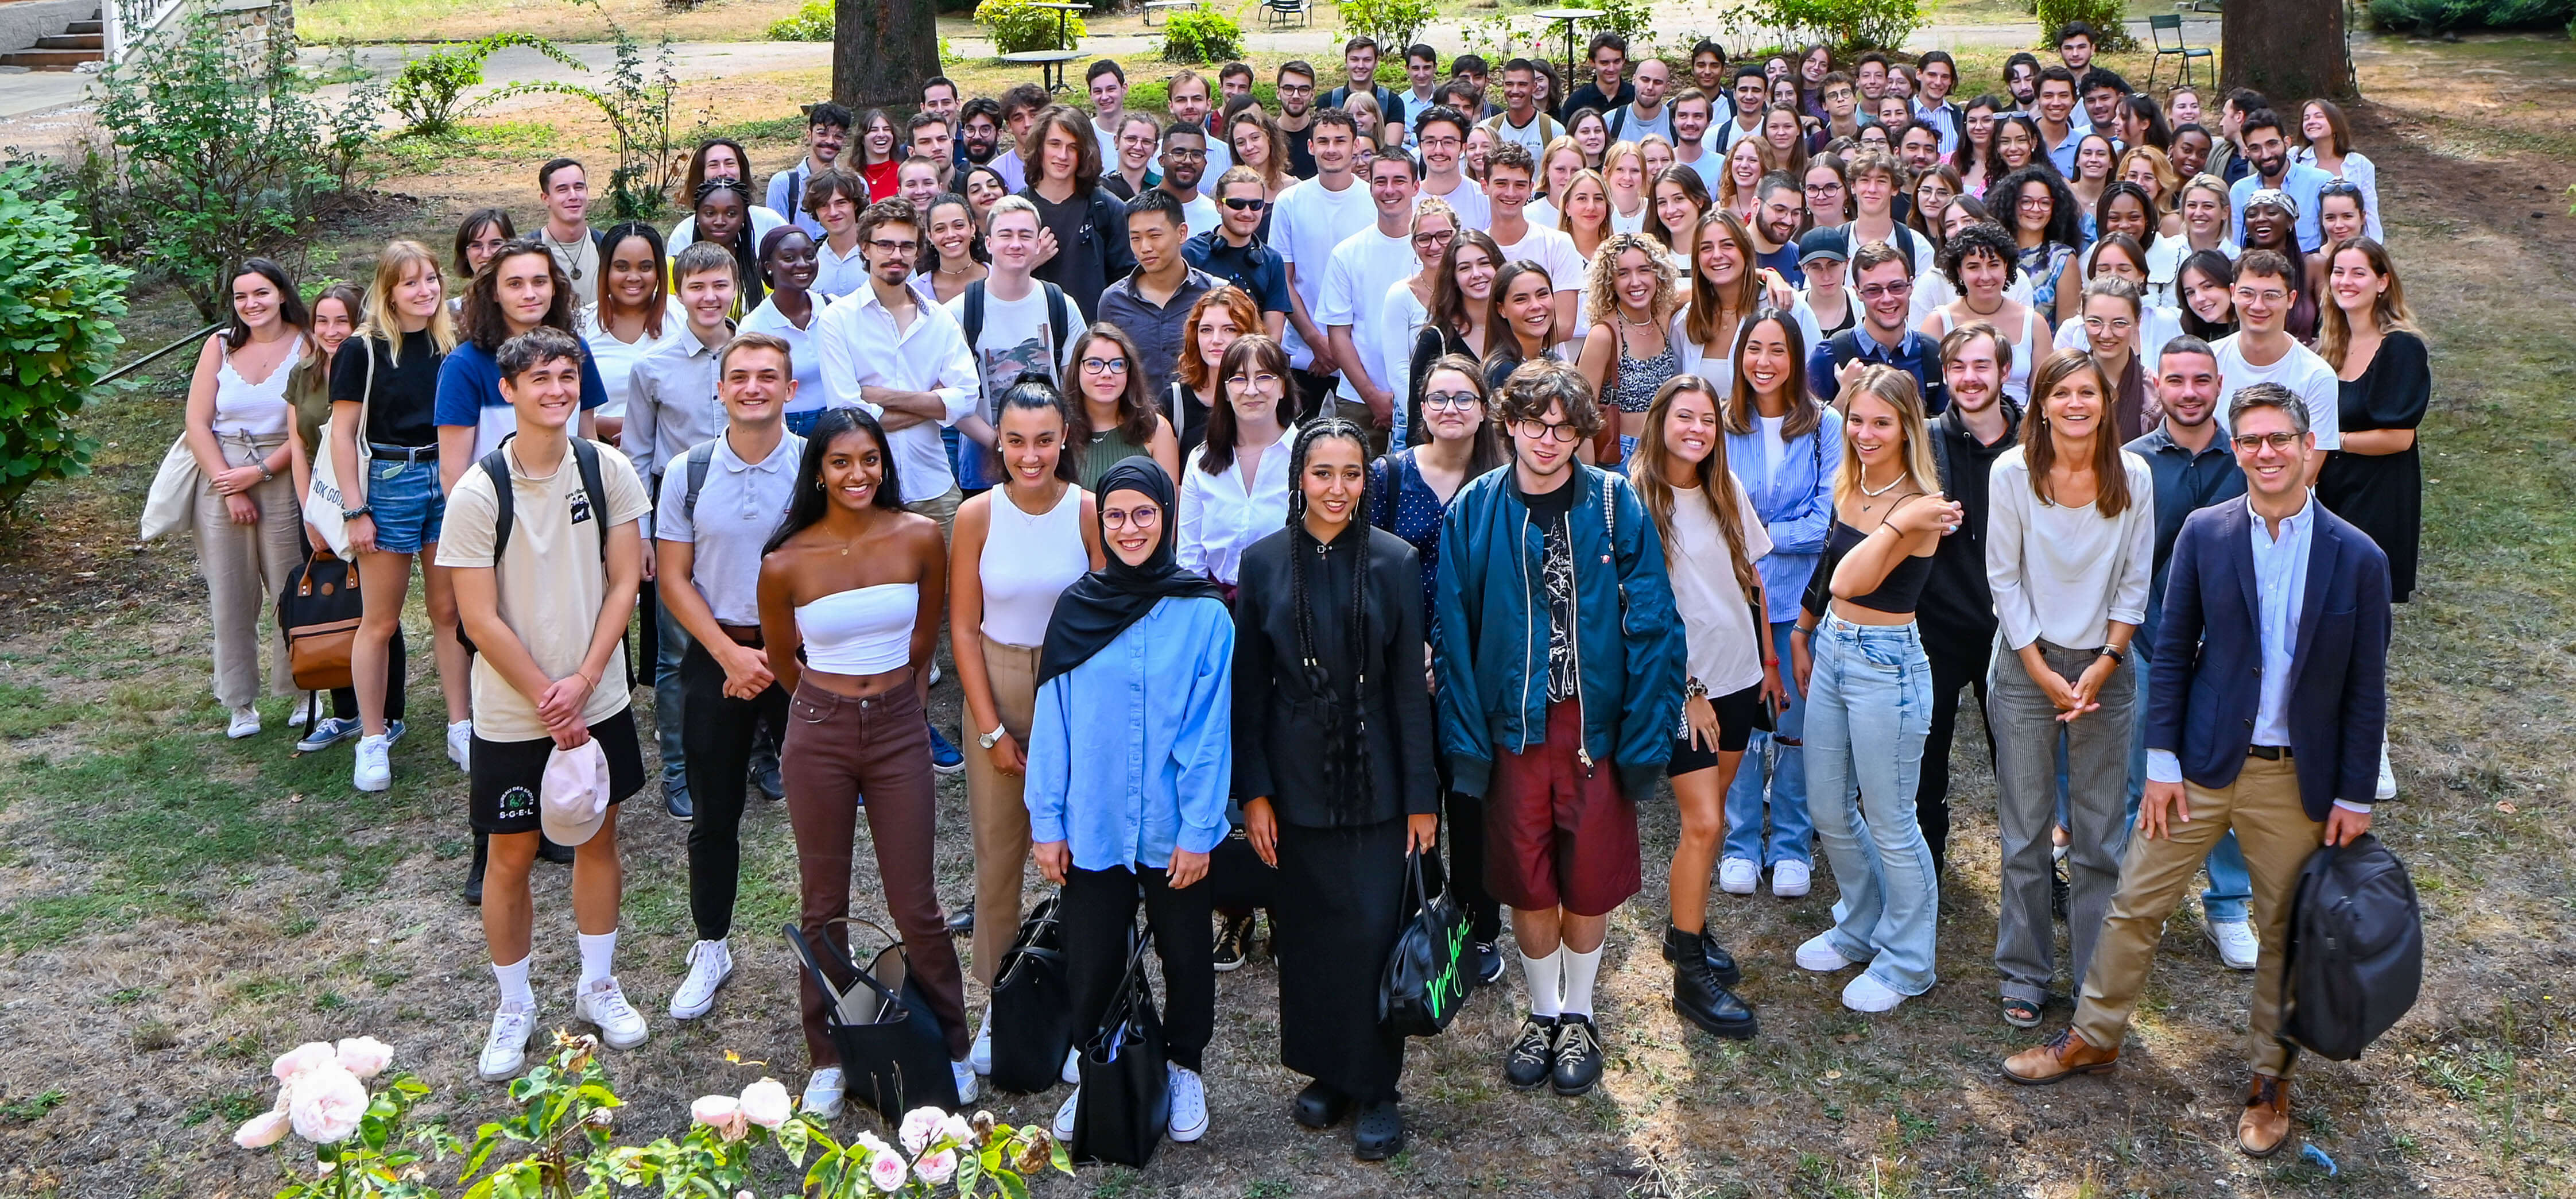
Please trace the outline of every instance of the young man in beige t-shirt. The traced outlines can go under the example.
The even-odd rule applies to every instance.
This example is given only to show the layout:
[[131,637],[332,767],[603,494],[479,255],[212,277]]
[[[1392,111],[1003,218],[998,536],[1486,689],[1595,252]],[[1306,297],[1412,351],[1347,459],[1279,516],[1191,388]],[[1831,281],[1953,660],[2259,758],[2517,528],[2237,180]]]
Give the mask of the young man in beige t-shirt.
[[[627,457],[598,442],[576,441],[568,432],[579,406],[582,348],[570,335],[543,326],[505,342],[497,356],[501,393],[517,413],[518,433],[495,452],[508,467],[511,525],[498,553],[500,498],[487,468],[470,468],[451,493],[438,564],[451,569],[463,629],[478,650],[471,680],[475,739],[470,757],[470,817],[491,846],[481,918],[502,997],[478,1065],[484,1079],[515,1076],[539,1024],[529,977],[532,909],[529,875],[543,827],[558,842],[577,846],[571,889],[583,967],[573,1015],[598,1026],[609,1045],[628,1049],[647,1038],[643,1020],[623,996],[611,971],[622,887],[614,806],[641,786],[643,778],[623,646],[643,567],[639,519],[649,509],[645,491]],[[595,740],[607,759],[609,807],[558,809],[541,801],[550,756]]]

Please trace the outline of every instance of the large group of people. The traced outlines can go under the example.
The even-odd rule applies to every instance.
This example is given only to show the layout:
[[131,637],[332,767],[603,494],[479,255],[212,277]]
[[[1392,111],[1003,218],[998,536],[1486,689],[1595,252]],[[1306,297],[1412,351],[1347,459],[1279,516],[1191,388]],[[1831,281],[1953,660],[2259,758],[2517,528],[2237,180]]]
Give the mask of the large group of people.
[[[1379,81],[1380,46],[1355,37],[1334,70],[1283,64],[1265,106],[1244,63],[1169,78],[1167,113],[1132,111],[1120,63],[1089,67],[1089,112],[1027,85],[987,99],[932,78],[912,116],[811,104],[803,153],[754,192],[750,155],[719,138],[691,157],[677,225],[590,225],[587,167],[557,158],[536,171],[537,227],[497,208],[468,215],[447,258],[410,239],[386,245],[365,284],[305,292],[272,262],[244,263],[187,405],[218,696],[234,737],[256,736],[265,602],[316,548],[354,559],[363,589],[349,689],[298,707],[302,752],[354,741],[353,787],[386,790],[408,686],[401,613],[419,560],[452,760],[469,775],[472,873],[499,997],[479,1072],[514,1076],[536,1030],[530,872],[569,862],[580,966],[571,1012],[621,1049],[648,1036],[617,978],[619,803],[649,785],[632,690],[649,686],[663,809],[687,830],[692,946],[668,1016],[704,1017],[728,980],[747,797],[781,798],[794,834],[804,936],[843,943],[860,817],[910,970],[971,1101],[993,1043],[963,978],[988,985],[1022,918],[1032,858],[1059,906],[1076,1025],[1116,999],[1140,907],[1162,965],[1173,1140],[1202,1136],[1218,974],[1242,965],[1267,915],[1282,1063],[1310,1080],[1288,1114],[1378,1160],[1402,1147],[1403,1037],[1378,1022],[1381,967],[1409,916],[1409,860],[1444,859],[1478,983],[1519,975],[1522,1022],[1498,1066],[1511,1087],[1583,1095],[1605,1068],[1597,983],[1613,912],[1643,888],[1639,809],[1669,794],[1678,822],[1662,944],[1678,1015],[1713,1036],[1755,1037],[1722,897],[1807,895],[1820,851],[1839,898],[1794,964],[1839,976],[1846,1008],[1885,1013],[1935,986],[1955,751],[1993,762],[2001,875],[1992,990],[2003,1023],[2034,1027],[2054,995],[2080,998],[2071,1026],[2001,1067],[2030,1084],[2112,1067],[2165,920],[2206,861],[2202,925],[2226,966],[2255,972],[2243,1148],[2271,1154],[2289,1135],[2282,1011],[2289,897],[2306,852],[2360,834],[2396,788],[2385,756],[2385,644],[2414,579],[2428,362],[2382,236],[2375,174],[2331,101],[2137,92],[2074,25],[1963,104],[1953,58],[1804,51],[1737,63],[1708,41],[1671,64],[1597,35],[1579,88],[1547,62],[1401,50],[1406,87]],[[940,775],[963,771],[976,881],[954,920],[933,884]],[[831,1117],[845,1090],[822,990],[802,981],[807,1110]],[[928,715],[943,629],[963,718],[953,738]],[[1953,745],[1964,688],[1983,709],[1983,745]]]

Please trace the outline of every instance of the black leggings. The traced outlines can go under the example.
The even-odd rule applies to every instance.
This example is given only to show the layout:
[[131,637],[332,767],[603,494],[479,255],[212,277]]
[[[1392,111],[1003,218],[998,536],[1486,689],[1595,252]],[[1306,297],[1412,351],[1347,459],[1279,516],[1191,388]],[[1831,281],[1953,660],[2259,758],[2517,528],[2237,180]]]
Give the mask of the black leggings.
[[757,743],[783,728],[788,695],[775,682],[751,701],[724,696],[725,671],[701,645],[691,642],[679,666],[687,715],[682,731],[688,784],[694,810],[688,834],[690,902],[698,940],[721,940],[728,935],[734,911],[740,871],[739,829],[747,792],[747,766]]
[[[1951,823],[1949,806],[1950,764],[1961,688],[1974,686],[1980,712],[1984,711],[1987,694],[1986,672],[1993,645],[1991,635],[1983,639],[1923,637],[1932,677],[1933,703],[1919,772],[1917,802],[1918,820],[1937,872],[1946,871],[1946,842]],[[1990,765],[1995,757],[1991,729],[1985,735]]]
[[1168,1061],[1195,1071],[1202,1068],[1203,1051],[1213,1035],[1214,987],[1211,889],[1205,879],[1188,888],[1170,889],[1165,869],[1146,868],[1091,871],[1069,866],[1061,893],[1060,916],[1077,1047],[1088,1040],[1115,997],[1126,968],[1135,915],[1140,899],[1163,967],[1165,992],[1160,1012]]

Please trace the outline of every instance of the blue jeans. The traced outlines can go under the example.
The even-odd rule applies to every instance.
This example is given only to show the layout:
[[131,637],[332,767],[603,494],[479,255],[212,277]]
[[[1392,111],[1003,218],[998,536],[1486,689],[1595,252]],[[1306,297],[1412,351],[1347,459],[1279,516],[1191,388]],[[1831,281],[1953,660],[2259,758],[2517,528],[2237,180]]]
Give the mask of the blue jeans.
[[[655,605],[657,625],[654,681],[656,732],[664,786],[686,785],[686,757],[682,735],[685,727],[684,698],[681,664],[692,639],[657,593]],[[690,585],[684,580],[671,580],[679,585]]]
[[[2252,889],[2250,872],[2233,829],[2228,830],[2213,847],[2204,864],[2211,884],[2202,894],[2203,917],[2206,922],[2234,923],[2248,921]],[[2144,741],[2146,701],[2152,670],[2146,653],[2133,651],[2132,658],[2141,703],[2131,742],[2127,812],[2128,824],[2133,831],[2146,779],[2146,749]]]
[[366,498],[374,519],[377,550],[390,553],[417,554],[441,538],[445,500],[435,459],[415,463],[404,457],[378,457],[368,460]]
[[1932,705],[1930,665],[1915,625],[1865,627],[1828,615],[1818,623],[1805,729],[1810,805],[1816,832],[1840,889],[1828,941],[1847,960],[1867,962],[1867,974],[1899,995],[1921,995],[1934,984],[1938,894],[1929,848],[1915,816],[1914,802]]
[[[1790,669],[1789,631],[1794,623],[1785,621],[1771,623],[1775,650],[1783,661],[1782,680],[1792,698],[1776,718],[1777,733],[1753,732],[1742,765],[1725,798],[1726,833],[1720,856],[1752,860],[1765,867],[1786,859],[1811,864],[1813,826],[1809,816],[1807,778],[1800,744],[1808,705]],[[1766,773],[1770,787],[1768,795],[1771,832],[1766,845],[1763,833]]]

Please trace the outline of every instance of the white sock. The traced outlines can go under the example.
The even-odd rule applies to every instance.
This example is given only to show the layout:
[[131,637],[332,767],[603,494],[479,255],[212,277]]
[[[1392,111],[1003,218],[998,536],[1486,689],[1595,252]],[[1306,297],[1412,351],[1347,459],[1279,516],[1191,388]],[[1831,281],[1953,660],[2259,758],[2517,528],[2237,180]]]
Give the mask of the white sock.
[[492,967],[500,991],[502,1006],[522,1010],[533,1009],[534,997],[528,981],[532,956],[507,966],[496,962]]
[[2393,800],[2397,795],[2397,785],[2393,773],[2387,740],[2383,737],[2379,758],[2379,768],[2375,799],[2380,801]]
[[1524,952],[1520,954],[1520,961],[1528,993],[1531,1013],[1536,1016],[1552,1019],[1560,1015],[1562,1010],[1559,994],[1560,962],[1563,956],[1562,946],[1543,958],[1532,958]]
[[1588,953],[1578,953],[1566,947],[1560,949],[1563,965],[1565,992],[1562,1007],[1565,1014],[1590,1017],[1593,1010],[1593,993],[1604,947],[1598,946]]
[[613,957],[618,933],[612,929],[609,933],[596,935],[588,934],[577,934],[581,964],[580,988],[586,990],[597,980],[613,975]]

